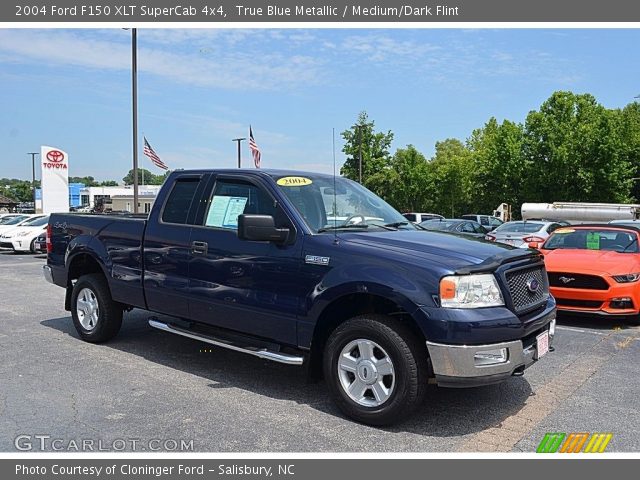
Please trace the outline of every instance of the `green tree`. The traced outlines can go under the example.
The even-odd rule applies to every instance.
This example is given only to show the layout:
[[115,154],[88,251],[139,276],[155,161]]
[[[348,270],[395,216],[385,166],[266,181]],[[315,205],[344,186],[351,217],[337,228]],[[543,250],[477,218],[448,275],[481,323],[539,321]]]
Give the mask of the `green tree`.
[[69,183],[82,183],[87,187],[94,186],[98,186],[99,184],[95,180],[93,176],[88,176],[80,177],[72,176],[74,177],[69,177]]
[[619,112],[608,110],[598,103],[592,95],[587,94],[577,95],[570,92],[555,92],[541,107],[539,111],[530,112],[526,118],[523,152],[527,173],[526,201],[584,201],[625,202],[630,199],[630,180],[634,172],[624,148],[623,121]]
[[[138,171],[138,181],[139,185],[142,185],[144,179],[144,184],[149,185],[161,185],[164,181],[167,173],[160,175],[156,175],[145,169],[139,168]],[[131,169],[123,179],[125,185],[132,185],[134,182],[133,169]]]
[[375,132],[375,122],[369,119],[367,113],[364,111],[359,114],[357,122],[341,134],[345,142],[342,151],[348,156],[341,169],[341,175],[354,180],[359,181],[359,154],[362,153],[362,183],[367,187],[368,181],[373,175],[389,166],[390,158],[389,150],[393,139],[392,131],[382,132]]
[[116,181],[112,180],[108,180],[100,182],[99,186],[118,186],[118,184]]
[[503,202],[513,205],[520,204],[524,191],[527,165],[523,157],[524,127],[520,124],[506,120],[500,125],[495,118],[491,118],[483,128],[474,131],[467,143],[472,152],[474,165],[473,182],[475,189],[473,202],[477,210],[481,212],[490,212]]
[[398,149],[391,159],[388,166],[371,175],[366,183],[368,187],[400,211],[420,211],[433,209],[435,188],[427,159],[410,144],[404,149]]
[[446,216],[455,217],[467,213],[473,206],[472,190],[474,166],[471,151],[458,139],[447,139],[436,143],[436,152],[431,162],[431,167],[436,189],[434,193],[436,199],[435,206],[436,211]]

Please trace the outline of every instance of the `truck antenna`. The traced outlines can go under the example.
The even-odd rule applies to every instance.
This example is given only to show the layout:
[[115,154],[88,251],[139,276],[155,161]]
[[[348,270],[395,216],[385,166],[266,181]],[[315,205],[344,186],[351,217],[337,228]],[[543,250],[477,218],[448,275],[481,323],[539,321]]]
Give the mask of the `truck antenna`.
[[336,167],[335,134],[335,127],[332,127],[332,135],[333,157],[333,205],[334,229],[334,244],[338,244],[337,235],[337,203],[336,180]]

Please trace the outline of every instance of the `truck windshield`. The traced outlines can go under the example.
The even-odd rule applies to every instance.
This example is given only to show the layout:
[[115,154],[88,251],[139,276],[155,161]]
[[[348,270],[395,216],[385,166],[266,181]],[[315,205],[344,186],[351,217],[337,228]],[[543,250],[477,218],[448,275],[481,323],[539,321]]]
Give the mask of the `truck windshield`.
[[351,229],[360,231],[408,229],[415,230],[414,226],[396,210],[379,197],[357,183],[342,177],[337,177],[334,184],[334,178],[327,175],[305,174],[301,176],[273,176],[280,189],[291,202],[314,233],[321,233],[338,229]]

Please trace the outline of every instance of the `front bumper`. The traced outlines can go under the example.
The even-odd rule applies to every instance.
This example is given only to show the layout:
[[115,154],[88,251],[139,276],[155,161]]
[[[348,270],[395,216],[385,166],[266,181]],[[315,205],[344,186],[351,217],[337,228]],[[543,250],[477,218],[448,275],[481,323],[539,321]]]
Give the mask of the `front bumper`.
[[[536,337],[545,332],[555,332],[555,311],[548,315],[548,323],[542,328],[522,339],[497,343],[480,345],[457,345],[426,342],[436,382],[440,387],[472,387],[499,383],[514,375],[519,375],[527,368],[537,361],[538,357]],[[506,349],[507,354],[506,361],[487,365],[479,363],[476,359],[476,354],[483,352],[492,351]],[[551,347],[553,336],[549,333],[549,344]]]

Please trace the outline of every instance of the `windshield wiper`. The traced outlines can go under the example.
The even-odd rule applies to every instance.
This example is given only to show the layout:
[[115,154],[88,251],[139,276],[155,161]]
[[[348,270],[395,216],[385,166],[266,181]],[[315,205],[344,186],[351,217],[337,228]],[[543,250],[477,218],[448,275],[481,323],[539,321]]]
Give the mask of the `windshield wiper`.
[[408,225],[410,223],[407,221],[397,221],[399,222],[394,222],[385,224],[382,226],[386,227],[399,228],[399,227]]
[[319,228],[318,233],[321,233],[329,231],[344,229],[365,229],[369,228],[369,224],[361,223],[357,223],[359,224],[345,225],[339,225],[328,227]]

